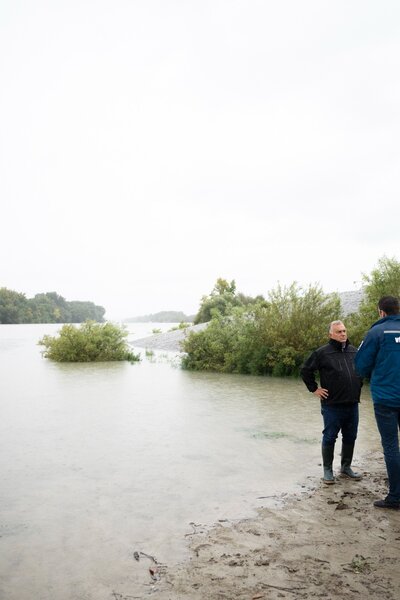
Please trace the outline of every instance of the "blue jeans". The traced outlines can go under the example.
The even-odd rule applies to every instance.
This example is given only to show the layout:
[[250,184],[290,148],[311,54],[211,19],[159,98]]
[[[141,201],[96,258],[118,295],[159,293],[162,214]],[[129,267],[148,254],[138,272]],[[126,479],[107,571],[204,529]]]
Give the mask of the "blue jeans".
[[400,503],[400,461],[399,442],[400,414],[400,408],[390,407],[380,404],[374,404],[375,417],[380,434],[389,482],[389,493],[386,499],[390,502],[396,503]]
[[334,446],[338,435],[341,429],[342,435],[342,443],[348,445],[354,445],[357,435],[359,416],[358,402],[354,404],[321,405],[321,413],[323,417],[324,426],[322,444],[325,446]]

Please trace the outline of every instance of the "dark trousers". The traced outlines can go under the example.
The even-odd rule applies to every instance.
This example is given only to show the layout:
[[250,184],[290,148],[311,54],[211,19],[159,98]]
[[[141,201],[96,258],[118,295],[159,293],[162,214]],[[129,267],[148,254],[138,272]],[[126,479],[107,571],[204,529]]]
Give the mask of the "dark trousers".
[[322,444],[325,446],[334,446],[338,435],[341,430],[342,434],[342,443],[348,445],[354,445],[357,435],[359,416],[358,402],[353,404],[321,405],[321,413],[323,417],[324,426]]
[[400,503],[400,463],[399,440],[400,416],[400,408],[391,407],[381,404],[374,404],[375,417],[380,434],[389,482],[389,492],[387,499],[389,502]]

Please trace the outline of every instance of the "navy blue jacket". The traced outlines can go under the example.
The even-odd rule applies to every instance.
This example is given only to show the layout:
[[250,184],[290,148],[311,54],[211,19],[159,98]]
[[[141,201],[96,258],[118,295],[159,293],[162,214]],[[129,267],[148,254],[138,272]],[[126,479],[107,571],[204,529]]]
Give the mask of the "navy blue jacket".
[[374,403],[395,407],[400,407],[400,315],[390,315],[379,320],[373,324],[360,346],[355,358],[356,369],[360,376],[370,378],[371,393]]

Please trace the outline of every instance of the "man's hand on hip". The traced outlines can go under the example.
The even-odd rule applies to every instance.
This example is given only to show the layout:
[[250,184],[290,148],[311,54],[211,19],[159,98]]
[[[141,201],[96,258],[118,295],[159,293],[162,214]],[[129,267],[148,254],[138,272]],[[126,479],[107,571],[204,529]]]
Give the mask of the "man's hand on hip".
[[319,387],[312,393],[317,396],[321,399],[325,399],[328,398],[329,394],[327,389]]

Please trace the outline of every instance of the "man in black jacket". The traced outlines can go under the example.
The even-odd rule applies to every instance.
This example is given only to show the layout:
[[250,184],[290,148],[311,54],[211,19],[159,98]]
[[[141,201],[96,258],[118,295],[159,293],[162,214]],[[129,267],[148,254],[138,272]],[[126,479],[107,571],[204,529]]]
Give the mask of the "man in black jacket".
[[[354,360],[357,349],[349,343],[345,326],[341,321],[333,321],[329,328],[329,343],[315,350],[304,363],[301,370],[301,376],[309,391],[320,398],[324,425],[322,443],[322,454],[324,475],[323,480],[327,485],[335,482],[333,471],[333,463],[335,443],[340,430],[342,434],[341,475],[356,480],[362,479],[360,475],[352,470],[351,466],[358,427],[358,407],[362,384],[362,379],[355,373]],[[320,385],[315,378],[315,372],[319,373]]]

